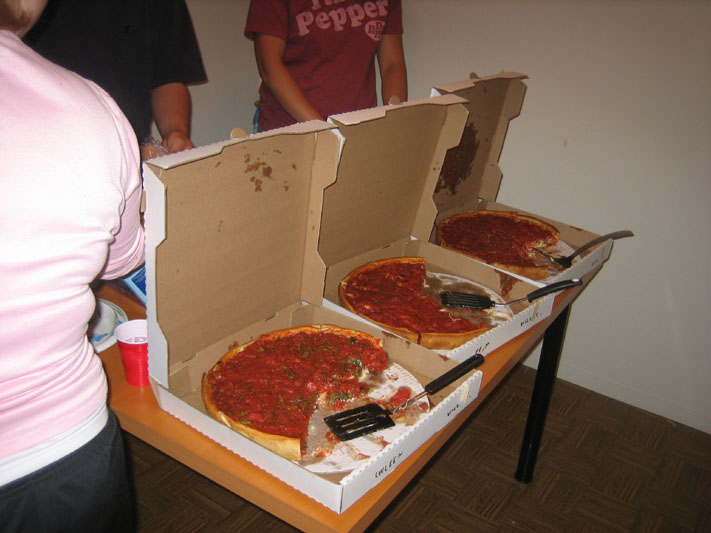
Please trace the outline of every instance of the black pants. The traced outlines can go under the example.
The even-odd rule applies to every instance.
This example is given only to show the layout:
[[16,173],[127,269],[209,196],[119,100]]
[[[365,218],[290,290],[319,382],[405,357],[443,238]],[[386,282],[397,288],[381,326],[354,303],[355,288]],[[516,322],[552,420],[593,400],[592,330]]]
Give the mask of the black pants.
[[107,424],[96,437],[71,454],[41,469],[0,488],[0,532],[123,532],[135,530],[134,512],[129,487],[121,432],[114,414],[110,412]]

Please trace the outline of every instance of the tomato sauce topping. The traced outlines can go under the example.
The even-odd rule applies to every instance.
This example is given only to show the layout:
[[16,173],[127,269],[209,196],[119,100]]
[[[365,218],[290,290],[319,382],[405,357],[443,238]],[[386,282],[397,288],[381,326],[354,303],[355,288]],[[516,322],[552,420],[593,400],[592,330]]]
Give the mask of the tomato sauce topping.
[[473,323],[465,318],[459,318],[452,315],[431,296],[425,293],[426,270],[423,262],[396,261],[383,263],[371,268],[366,268],[350,278],[345,291],[350,303],[357,312],[376,321],[393,327],[405,329],[417,333],[464,333],[483,327]]
[[263,432],[301,439],[303,448],[311,416],[319,395],[326,394],[326,400],[337,408],[350,399],[361,396],[367,392],[367,385],[358,381],[365,368],[372,374],[380,374],[387,365],[387,355],[377,341],[358,336],[350,336],[329,332],[299,332],[272,337],[262,335],[238,354],[209,372],[208,379],[217,408],[234,420]]
[[449,246],[487,262],[521,266],[534,266],[535,262],[529,255],[530,248],[536,243],[542,243],[548,241],[551,237],[550,232],[539,225],[525,220],[510,217],[489,214],[485,215],[458,217],[443,224],[440,233],[440,239]]
[[412,395],[412,391],[408,386],[403,386],[398,388],[394,395],[380,403],[383,407],[387,409],[392,410],[409,400]]

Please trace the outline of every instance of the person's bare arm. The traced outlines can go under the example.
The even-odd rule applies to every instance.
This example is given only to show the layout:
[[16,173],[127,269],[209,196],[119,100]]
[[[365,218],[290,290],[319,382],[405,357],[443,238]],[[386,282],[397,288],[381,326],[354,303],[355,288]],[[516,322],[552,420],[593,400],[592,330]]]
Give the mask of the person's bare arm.
[[298,122],[323,118],[307,99],[283,63],[283,56],[286,44],[284,40],[267,34],[255,33],[254,42],[256,61],[259,73],[263,81],[270,89],[283,108]]
[[191,97],[188,89],[183,83],[170,83],[158,87],[152,91],[151,100],[153,116],[157,127],[162,137],[162,145],[171,153],[193,148],[193,144],[190,138],[191,106]]
[[406,65],[401,34],[385,34],[382,39],[378,48],[377,55],[381,81],[381,94],[383,104],[387,104],[392,96],[397,96],[402,103],[407,100],[408,95]]

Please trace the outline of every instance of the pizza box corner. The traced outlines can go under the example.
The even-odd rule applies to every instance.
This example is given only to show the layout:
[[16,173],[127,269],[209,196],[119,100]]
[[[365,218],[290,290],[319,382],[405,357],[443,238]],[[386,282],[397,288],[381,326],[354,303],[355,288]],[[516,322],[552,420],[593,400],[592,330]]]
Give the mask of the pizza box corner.
[[[533,283],[506,275],[487,265],[470,260],[458,253],[439,247],[429,241],[438,210],[433,198],[446,152],[458,144],[468,118],[467,101],[457,95],[450,94],[329,117],[344,140],[336,181],[325,189],[318,251],[326,266],[324,306],[354,316],[339,303],[338,284],[352,270],[371,261],[397,257],[423,256],[429,273],[466,280],[511,300],[524,297],[538,287]],[[546,318],[552,311],[554,296],[550,295],[531,303],[520,304],[509,319],[492,324],[489,331],[452,350],[438,352],[460,362],[475,353],[487,354]]]
[[149,349],[149,368],[153,389],[161,408],[245,459],[337,513],[347,509],[477,397],[482,377],[480,370],[469,374],[433,396],[433,409],[386,446],[358,464],[350,473],[328,474],[315,473],[272,452],[208,417],[200,395],[201,376],[235,343],[244,343],[263,333],[297,325],[329,323],[362,331],[381,338],[388,355],[424,384],[452,368],[457,363],[344,314],[322,306],[326,266],[318,251],[324,190],[335,181],[345,139],[332,123],[314,121],[264,133],[240,137],[147,161],[143,167],[146,202],[146,278]]
[[[574,226],[533,213],[499,203],[496,199],[503,174],[498,164],[510,121],[520,115],[526,91],[526,75],[514,72],[502,72],[494,75],[481,77],[471,75],[469,79],[438,85],[432,89],[432,96],[455,95],[464,98],[468,116],[461,140],[462,148],[457,155],[457,162],[441,172],[434,197],[437,213],[435,227],[444,220],[454,215],[480,209],[499,211],[512,211],[544,220],[558,229],[564,253],[569,253],[599,235]],[[607,240],[576,259],[571,267],[558,272],[554,270],[546,280],[531,280],[515,274],[510,274],[539,286],[564,279],[579,278],[599,267],[611,255],[612,241]],[[436,229],[430,233],[430,242],[436,243]]]

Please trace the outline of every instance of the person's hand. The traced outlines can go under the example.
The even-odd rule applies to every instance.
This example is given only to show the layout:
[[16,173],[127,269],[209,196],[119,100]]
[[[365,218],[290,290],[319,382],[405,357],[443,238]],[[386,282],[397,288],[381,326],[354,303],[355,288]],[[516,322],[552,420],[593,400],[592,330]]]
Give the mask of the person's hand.
[[194,146],[187,134],[179,130],[172,130],[163,137],[162,146],[170,153],[174,153],[193,148]]
[[181,83],[168,83],[153,89],[151,95],[151,102],[153,117],[157,128],[162,138],[162,145],[170,154],[195,147],[189,137],[191,114],[191,98],[187,87]]

